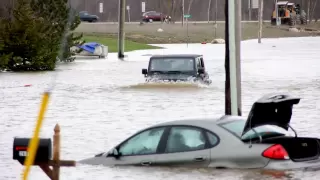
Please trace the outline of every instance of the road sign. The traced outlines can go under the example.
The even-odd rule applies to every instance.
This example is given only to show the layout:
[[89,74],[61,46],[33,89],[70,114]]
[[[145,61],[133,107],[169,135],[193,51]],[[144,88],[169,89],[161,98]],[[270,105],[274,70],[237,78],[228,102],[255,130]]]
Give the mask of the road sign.
[[103,3],[99,3],[99,13],[103,13]]
[[141,2],[141,11],[143,12],[147,11],[145,10],[146,6],[146,3],[145,2]]
[[184,18],[190,18],[192,16],[190,14],[186,14],[185,13]]

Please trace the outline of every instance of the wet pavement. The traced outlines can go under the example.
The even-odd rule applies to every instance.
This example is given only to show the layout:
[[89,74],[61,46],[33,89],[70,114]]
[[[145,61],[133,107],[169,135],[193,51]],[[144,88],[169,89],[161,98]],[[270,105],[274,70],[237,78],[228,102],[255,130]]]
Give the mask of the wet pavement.
[[[61,126],[62,140],[62,153],[61,158],[79,160],[90,157],[103,151],[107,151],[130,135],[140,129],[156,123],[183,118],[204,117],[220,117],[224,112],[224,45],[198,44],[189,44],[188,48],[184,45],[165,45],[168,49],[137,51],[126,53],[129,57],[124,61],[117,61],[114,54],[110,54],[108,59],[81,59],[69,64],[59,64],[57,72],[57,79],[41,134],[42,137],[52,137],[54,125],[58,122]],[[292,125],[298,132],[300,136],[313,136],[320,137],[319,130],[320,78],[320,38],[309,38],[264,39],[262,44],[258,44],[257,40],[243,41],[242,46],[242,85],[243,113],[246,117],[253,102],[266,93],[277,92],[286,92],[302,98],[300,104],[294,107]],[[8,73],[0,73],[0,111],[1,115],[0,128],[0,179],[18,179],[23,169],[19,163],[12,160],[12,145],[14,136],[25,137],[31,137],[40,104],[42,92],[48,87],[55,72],[31,73]],[[217,179],[221,180],[246,179],[311,179],[320,179],[320,171],[262,172],[258,170],[230,170],[167,168],[110,167],[79,165],[74,168],[61,168],[61,179],[95,179],[139,180],[143,179],[156,180],[165,179],[169,180],[184,179]],[[145,85],[141,69],[147,67],[148,59],[151,54],[164,54],[167,53],[198,53],[204,55],[207,70],[213,82],[211,86],[179,85]],[[46,178],[39,168],[33,167],[29,179],[38,180]]]

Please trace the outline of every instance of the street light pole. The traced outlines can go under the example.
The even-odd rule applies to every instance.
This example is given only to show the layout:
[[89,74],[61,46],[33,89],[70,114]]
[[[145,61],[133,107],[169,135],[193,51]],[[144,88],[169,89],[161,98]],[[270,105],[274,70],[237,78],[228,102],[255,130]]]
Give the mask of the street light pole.
[[262,33],[263,18],[263,0],[259,0],[259,26],[258,39],[258,43],[261,43]]
[[119,27],[118,30],[118,58],[122,59],[123,57],[124,59],[124,31],[125,13],[126,9],[125,4],[126,4],[125,0],[119,0],[118,18]]
[[242,4],[240,0],[235,0],[236,9],[235,14],[235,26],[236,32],[235,36],[236,46],[236,81],[237,89],[236,87],[237,99],[237,115],[240,116],[242,115],[242,107],[241,88],[241,47],[242,33],[241,28],[242,30],[242,22],[241,24],[242,18]]
[[241,87],[240,89],[241,84],[240,59],[240,52],[241,30],[241,1],[235,0],[227,0],[225,8],[226,22],[226,34],[225,32],[226,45],[225,68],[226,72],[225,97],[225,115],[232,115],[236,116],[241,115]]

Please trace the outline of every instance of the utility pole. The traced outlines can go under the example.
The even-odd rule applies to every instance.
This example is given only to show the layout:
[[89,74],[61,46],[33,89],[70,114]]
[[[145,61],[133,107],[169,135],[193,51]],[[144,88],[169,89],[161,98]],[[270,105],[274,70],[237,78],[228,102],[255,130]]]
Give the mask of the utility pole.
[[210,20],[210,16],[211,4],[212,0],[209,0],[208,4],[207,15],[207,21],[209,24]]
[[236,82],[237,88],[236,87],[237,97],[237,108],[238,114],[236,115],[241,116],[242,114],[242,107],[241,88],[241,47],[242,33],[241,28],[242,30],[242,22],[241,24],[242,18],[242,1],[236,0],[235,1],[236,8],[235,15],[235,21],[236,19],[235,26],[236,32],[235,36],[236,46],[236,78],[237,84]]
[[215,32],[214,37],[216,40],[217,36],[217,30],[218,26],[217,22],[218,10],[218,6],[217,1],[219,0],[215,0]]
[[276,19],[276,25],[279,26],[281,25],[281,21],[279,21],[279,11],[278,13],[279,9],[278,11],[278,4],[277,6],[278,0],[275,0],[275,5]]
[[241,115],[241,89],[240,87],[241,83],[240,60],[240,52],[241,30],[241,1],[235,0],[226,0],[225,11],[226,20],[225,27],[226,25],[225,32],[226,45],[225,66],[226,73],[225,92],[225,115],[234,115],[236,116]]
[[249,5],[249,13],[248,11],[249,15],[249,21],[253,20],[252,19],[252,0],[250,0],[248,1]]
[[262,33],[263,18],[263,0],[259,0],[259,26],[258,39],[258,43],[261,43]]
[[125,18],[126,4],[125,0],[119,0],[118,18],[119,23],[118,32],[118,58],[122,59],[123,57],[124,59],[124,26]]
[[310,16],[310,4],[311,4],[310,0],[308,0],[308,4],[307,7],[308,5],[307,10],[307,24],[310,24],[311,21]]

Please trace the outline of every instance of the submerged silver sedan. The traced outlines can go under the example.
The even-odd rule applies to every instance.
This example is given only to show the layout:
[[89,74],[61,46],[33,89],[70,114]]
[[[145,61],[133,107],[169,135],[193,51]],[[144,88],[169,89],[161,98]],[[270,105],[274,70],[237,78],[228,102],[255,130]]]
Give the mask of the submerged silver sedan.
[[[320,140],[316,138],[297,137],[295,130],[289,125],[291,118],[293,105],[299,103],[300,99],[282,94],[274,94],[272,95],[266,95],[254,103],[248,118],[233,116],[224,116],[219,119],[204,119],[180,120],[159,124],[145,129],[138,132],[115,147],[108,152],[98,154],[93,157],[79,161],[79,163],[110,166],[115,165],[167,166],[211,167],[214,168],[253,168],[276,169],[281,170],[303,168],[320,168],[319,149]],[[290,127],[296,135],[291,136],[288,132]]]

